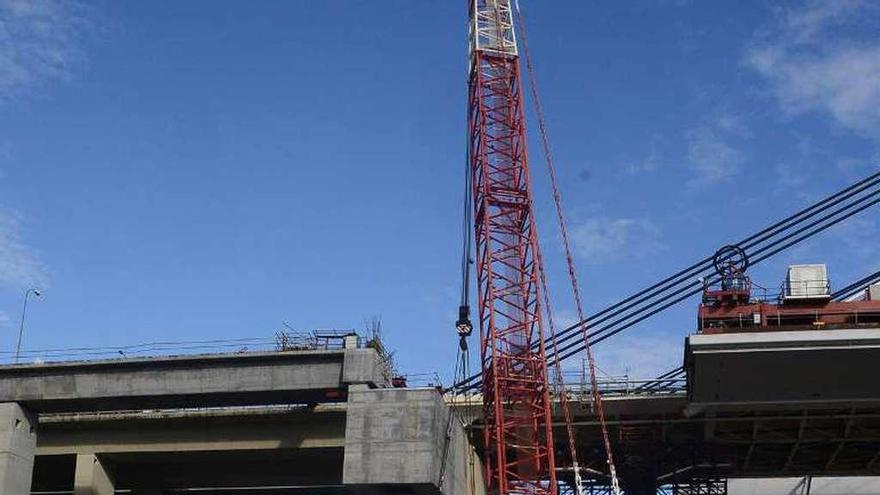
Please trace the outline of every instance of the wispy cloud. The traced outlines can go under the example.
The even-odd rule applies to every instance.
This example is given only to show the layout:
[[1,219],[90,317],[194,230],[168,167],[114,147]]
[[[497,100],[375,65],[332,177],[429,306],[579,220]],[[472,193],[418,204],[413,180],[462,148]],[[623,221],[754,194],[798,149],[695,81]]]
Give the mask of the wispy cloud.
[[83,37],[89,26],[80,4],[59,0],[0,0],[0,101],[9,100],[36,90],[50,81],[68,78],[84,60],[81,48]]
[[679,338],[666,338],[638,335],[623,334],[608,343],[597,346],[595,352],[597,365],[606,374],[614,376],[621,376],[625,375],[637,379],[650,379],[681,365],[683,357],[683,340]]
[[768,81],[772,94],[778,101],[783,111],[790,115],[797,115],[809,112],[827,113],[839,126],[880,141],[880,39],[876,34],[876,22],[877,4],[855,0],[843,0],[833,2],[810,2],[799,9],[784,11],[774,27],[751,46],[745,55],[745,63]]
[[688,145],[687,158],[692,175],[691,179],[687,181],[687,186],[691,188],[702,188],[716,185],[730,180],[739,174],[741,170],[740,165],[743,160],[742,152],[731,144],[728,137],[731,131],[732,122],[727,119],[722,119],[715,123],[702,125],[688,131],[685,136]]
[[659,167],[661,158],[659,149],[662,138],[659,134],[655,134],[652,138],[648,154],[642,159],[631,162],[626,168],[627,173],[631,175],[639,175],[650,172],[656,171]]
[[660,240],[660,231],[653,223],[646,219],[628,218],[595,218],[572,225],[571,236],[576,253],[590,263],[602,263],[619,261],[638,256],[651,254],[661,251],[664,247]]
[[9,328],[11,321],[11,319],[8,314],[2,311],[0,311],[0,330],[4,329]]
[[641,161],[631,163],[627,169],[628,173],[631,175],[639,175],[657,170],[659,163],[659,155],[656,149],[652,148],[648,155]]
[[32,248],[22,242],[20,233],[21,229],[21,220],[18,215],[0,211],[0,287],[13,287],[17,288],[26,286],[45,287],[48,281],[46,268]]

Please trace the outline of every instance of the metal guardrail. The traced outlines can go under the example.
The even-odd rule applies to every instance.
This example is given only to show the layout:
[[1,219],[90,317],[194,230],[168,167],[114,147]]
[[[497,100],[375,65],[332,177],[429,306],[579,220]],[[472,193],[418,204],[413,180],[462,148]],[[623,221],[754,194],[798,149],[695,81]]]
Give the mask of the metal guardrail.
[[315,330],[307,332],[293,332],[284,330],[270,337],[256,337],[233,339],[220,339],[189,341],[162,341],[114,346],[27,349],[21,352],[20,359],[16,361],[14,351],[0,351],[0,364],[34,364],[109,359],[116,359],[235,353],[243,353],[307,350],[340,350],[346,347],[381,347],[381,343],[373,339],[366,339],[352,330]]
[[[599,389],[603,396],[636,396],[676,394],[686,391],[686,380],[684,376],[661,379],[631,379],[603,380],[598,382]],[[565,386],[571,398],[575,400],[591,400],[592,387],[581,382],[566,383]]]

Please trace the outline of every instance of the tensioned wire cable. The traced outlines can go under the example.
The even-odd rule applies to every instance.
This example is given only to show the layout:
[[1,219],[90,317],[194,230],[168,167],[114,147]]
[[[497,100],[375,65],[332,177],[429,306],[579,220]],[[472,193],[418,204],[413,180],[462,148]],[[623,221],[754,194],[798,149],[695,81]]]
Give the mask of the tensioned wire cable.
[[[880,281],[880,270],[851,283],[844,287],[832,293],[832,299],[836,301],[841,301],[853,296],[866,289],[871,285]],[[635,388],[635,390],[642,390],[647,391],[659,389],[664,385],[680,379],[684,376],[685,372],[684,367],[677,367],[658,376],[650,382]]]
[[[870,176],[742,240],[739,245],[744,248],[755,247],[787,232],[788,234],[754,251],[749,255],[767,253],[752,262],[757,263],[836,224],[877,203],[876,198],[880,192],[876,187],[880,182],[880,172]],[[711,268],[712,255],[634,294],[572,326],[560,332],[560,342],[568,341],[580,335],[578,331],[584,323],[588,323],[593,326],[630,311],[628,315],[598,329],[591,334],[593,344],[605,339],[683,300],[697,292],[691,291],[683,296],[675,298],[695,285],[694,277]],[[646,315],[616,331],[610,327],[647,311]],[[458,383],[458,387],[470,387],[479,384],[480,375],[472,375],[468,380]],[[837,209],[815,221],[804,226],[800,225],[841,204]],[[647,305],[634,309],[639,304],[660,297]],[[574,345],[568,345],[562,352],[572,349]],[[559,359],[564,359],[572,354],[562,354]],[[672,290],[672,294],[663,294]],[[781,244],[780,248],[772,249]],[[551,354],[548,359],[555,356]]]

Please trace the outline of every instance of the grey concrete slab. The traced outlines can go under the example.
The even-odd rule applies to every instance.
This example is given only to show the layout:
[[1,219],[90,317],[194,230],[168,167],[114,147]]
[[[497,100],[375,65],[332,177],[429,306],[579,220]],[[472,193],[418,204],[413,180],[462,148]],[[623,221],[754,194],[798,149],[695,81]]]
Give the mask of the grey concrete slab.
[[344,400],[345,387],[353,382],[382,387],[388,384],[388,377],[382,361],[373,348],[322,351],[296,351],[127,359],[85,362],[35,364],[0,367],[0,401],[18,402],[37,412],[80,411],[245,405],[297,402],[324,402]]
[[[814,477],[810,482],[809,495],[880,495],[880,477]],[[728,490],[729,495],[797,495],[806,494],[806,480],[801,478],[755,479],[734,479],[729,481]]]
[[286,449],[343,448],[345,439],[345,414],[344,403],[335,407],[301,408],[234,408],[202,411],[192,410],[171,412],[107,413],[64,415],[43,415],[40,419],[40,433],[37,444],[37,455],[55,455],[93,453],[133,453],[221,451],[245,451]]
[[707,407],[718,409],[734,406],[798,405],[842,403],[850,405],[880,403],[880,383],[874,378],[876,365],[880,358],[880,330],[851,329],[835,329],[815,331],[763,332],[711,335],[694,335],[689,337],[686,349],[686,360],[688,371],[689,411],[701,410]]
[[26,495],[30,493],[36,445],[35,421],[32,415],[18,404],[12,403],[0,404],[0,494],[17,495]]

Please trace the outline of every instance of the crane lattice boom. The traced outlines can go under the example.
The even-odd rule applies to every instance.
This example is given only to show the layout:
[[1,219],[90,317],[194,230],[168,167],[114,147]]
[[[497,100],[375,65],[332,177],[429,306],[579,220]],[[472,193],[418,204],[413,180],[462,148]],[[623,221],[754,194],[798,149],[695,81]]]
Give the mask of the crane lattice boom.
[[539,289],[540,265],[527,156],[519,62],[513,24],[513,14],[509,0],[470,0],[469,158],[473,199],[482,370],[483,374],[485,462],[488,493],[498,494],[518,493],[540,495],[557,493],[550,401]]

